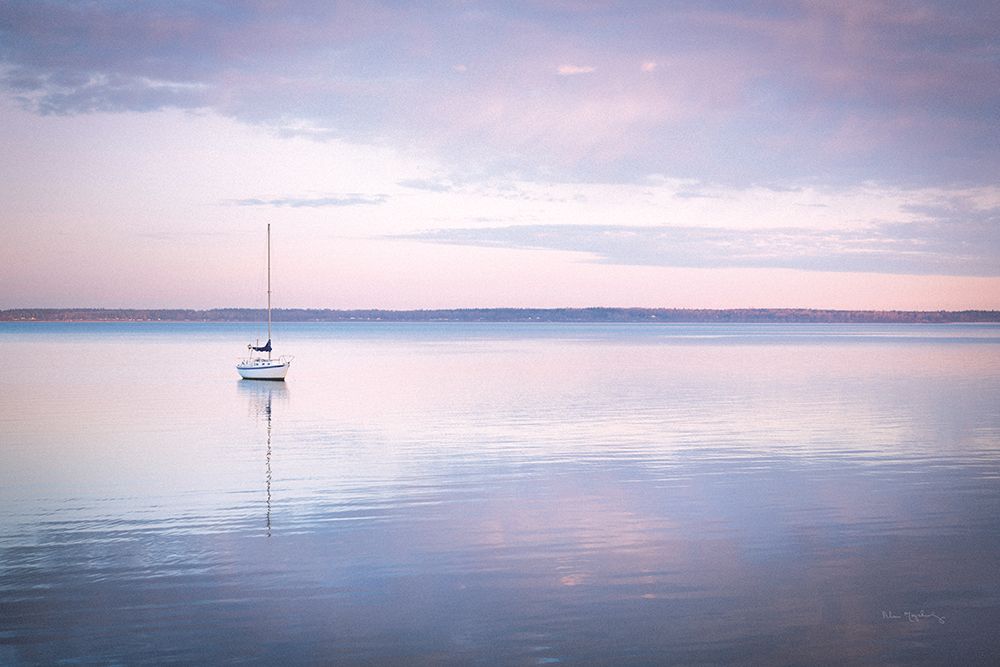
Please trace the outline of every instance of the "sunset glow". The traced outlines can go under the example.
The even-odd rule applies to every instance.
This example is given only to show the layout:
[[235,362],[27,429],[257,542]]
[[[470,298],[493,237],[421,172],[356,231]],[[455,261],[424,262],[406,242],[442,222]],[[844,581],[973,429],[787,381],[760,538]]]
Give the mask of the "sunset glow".
[[0,251],[0,307],[260,307],[264,225],[273,224],[275,303],[281,307],[384,308],[627,306],[698,308],[785,307],[955,310],[1000,308],[1000,55],[1000,9],[996,3],[797,3],[708,3],[436,2],[418,8],[398,3],[14,2],[0,4],[0,190],[5,234]]

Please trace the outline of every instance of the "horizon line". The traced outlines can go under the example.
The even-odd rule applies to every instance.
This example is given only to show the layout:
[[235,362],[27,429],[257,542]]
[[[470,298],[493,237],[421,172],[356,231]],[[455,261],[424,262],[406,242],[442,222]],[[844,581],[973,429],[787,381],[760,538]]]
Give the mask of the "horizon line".
[[[393,309],[373,308],[336,309],[326,308],[272,308],[272,318],[280,322],[336,322],[369,321],[424,322],[430,321],[499,322],[636,323],[645,322],[708,323],[714,322],[757,323],[1000,323],[1000,310],[967,309],[963,310],[830,309],[793,307],[735,308],[602,307],[603,306],[551,308],[509,307]],[[259,321],[266,308],[226,307],[203,309],[181,308],[17,308],[0,310],[0,322],[48,322],[186,321],[247,323]]]

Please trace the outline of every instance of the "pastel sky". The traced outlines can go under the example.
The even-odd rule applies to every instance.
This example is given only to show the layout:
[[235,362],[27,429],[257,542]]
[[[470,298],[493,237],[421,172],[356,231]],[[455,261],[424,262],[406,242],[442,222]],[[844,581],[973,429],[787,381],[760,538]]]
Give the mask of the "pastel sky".
[[582,2],[577,0],[396,2],[8,1],[0,2],[0,307],[210,307],[263,305],[265,224],[273,223],[275,305],[289,307],[378,308],[619,306],[955,309],[1000,307],[1000,3],[989,1]]

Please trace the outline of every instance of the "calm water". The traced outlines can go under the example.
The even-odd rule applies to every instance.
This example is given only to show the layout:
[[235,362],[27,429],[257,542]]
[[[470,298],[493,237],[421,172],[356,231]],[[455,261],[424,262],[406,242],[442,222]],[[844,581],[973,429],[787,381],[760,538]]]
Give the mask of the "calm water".
[[275,351],[296,355],[287,384],[240,381],[232,365],[257,327],[199,324],[35,324],[0,324],[4,383],[0,409],[0,664],[135,663],[594,664],[718,663],[998,664],[1000,650],[1000,326],[327,324],[279,326]]

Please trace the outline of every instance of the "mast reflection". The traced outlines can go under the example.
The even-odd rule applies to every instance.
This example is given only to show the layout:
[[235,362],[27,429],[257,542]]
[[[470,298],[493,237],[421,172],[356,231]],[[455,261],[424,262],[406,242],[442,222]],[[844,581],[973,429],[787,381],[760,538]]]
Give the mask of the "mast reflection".
[[242,382],[237,384],[240,392],[248,396],[248,413],[255,421],[264,420],[266,433],[265,462],[265,518],[266,536],[271,537],[272,483],[272,431],[273,405],[275,401],[287,399],[288,389],[284,384],[254,382],[250,383]]
[[271,537],[271,483],[272,479],[271,460],[272,453],[271,442],[271,417],[272,413],[271,408],[271,396],[268,395],[266,412],[267,416],[266,462],[266,524],[267,536]]

